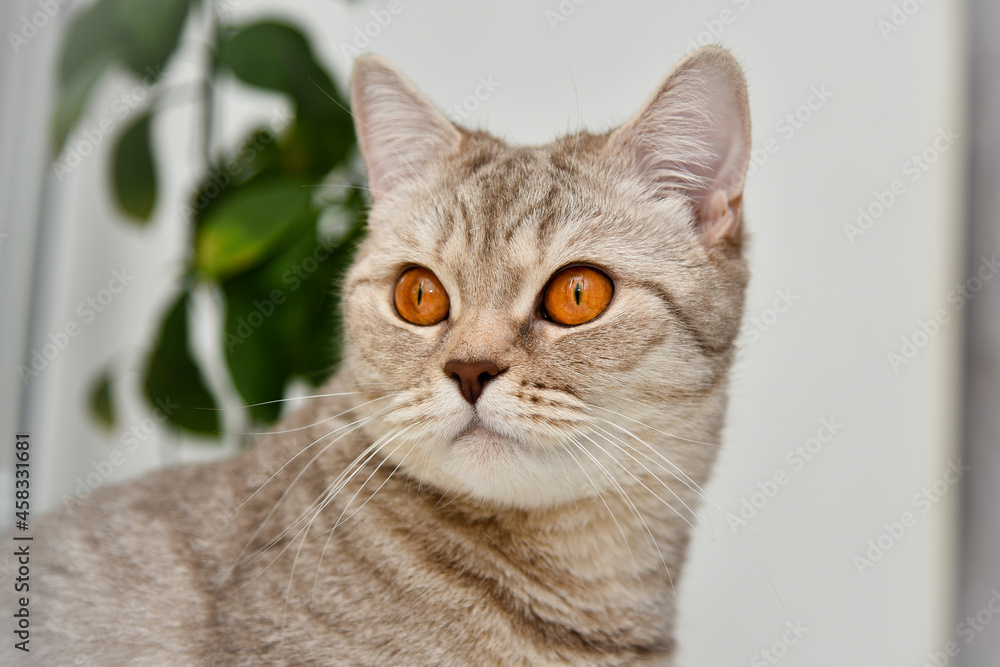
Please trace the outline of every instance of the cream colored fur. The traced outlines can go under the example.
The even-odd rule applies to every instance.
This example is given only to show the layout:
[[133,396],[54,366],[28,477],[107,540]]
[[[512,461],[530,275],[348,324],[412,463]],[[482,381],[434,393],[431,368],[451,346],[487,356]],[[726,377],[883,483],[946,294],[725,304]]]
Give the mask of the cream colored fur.
[[[33,658],[45,665],[673,665],[675,598],[690,527],[719,446],[734,339],[740,326],[747,272],[742,255],[741,198],[749,151],[749,119],[743,74],[728,52],[705,47],[682,61],[632,121],[606,136],[581,133],[538,147],[519,147],[453,126],[386,62],[370,56],[358,59],[352,84],[352,100],[373,194],[369,232],[343,285],[346,361],[324,391],[239,459],[161,472],[45,518],[35,542],[39,571]],[[598,267],[614,280],[613,302],[601,316],[575,328],[544,320],[538,297],[555,271],[578,262]],[[440,324],[420,328],[401,319],[393,309],[392,288],[401,271],[412,264],[432,269],[451,297],[450,316]],[[503,369],[472,406],[442,367],[454,360],[490,359]]]

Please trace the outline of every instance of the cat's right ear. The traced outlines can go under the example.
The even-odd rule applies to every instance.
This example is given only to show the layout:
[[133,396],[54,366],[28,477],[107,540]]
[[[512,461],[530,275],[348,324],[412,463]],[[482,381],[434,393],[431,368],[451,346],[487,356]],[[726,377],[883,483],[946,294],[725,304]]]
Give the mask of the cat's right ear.
[[351,102],[357,136],[368,173],[369,187],[374,199],[387,195],[400,185],[408,181],[422,178],[423,171],[430,162],[440,159],[457,150],[462,137],[454,125],[406,78],[384,59],[373,55],[362,55],[355,61],[351,81]]

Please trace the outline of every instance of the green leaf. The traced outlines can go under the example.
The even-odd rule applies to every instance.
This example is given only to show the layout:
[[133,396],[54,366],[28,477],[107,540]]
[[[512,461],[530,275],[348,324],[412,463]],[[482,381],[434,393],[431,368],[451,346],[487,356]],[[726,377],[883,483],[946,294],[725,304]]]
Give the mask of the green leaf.
[[286,384],[290,376],[287,354],[288,350],[282,346],[283,340],[275,335],[275,323],[288,316],[287,302],[278,303],[270,298],[268,290],[255,290],[251,281],[239,281],[226,287],[226,309],[225,330],[226,361],[235,387],[245,402],[252,417],[256,422],[268,424],[274,422],[280,414],[281,403],[275,401],[283,397]]
[[116,147],[113,167],[114,187],[117,200],[122,209],[140,220],[147,221],[155,205],[157,193],[157,180],[156,169],[152,154],[150,135],[150,116],[147,112],[136,122],[124,132]]
[[287,93],[297,98],[305,90],[316,85],[310,79],[329,89],[333,88],[332,81],[315,59],[307,40],[297,29],[289,25],[270,22],[264,22],[249,26],[229,36],[220,44],[219,63],[230,68],[237,77],[251,85]]
[[[285,332],[289,340],[298,340],[302,342],[289,348],[292,358],[292,372],[305,378],[315,386],[325,381],[340,361],[341,328],[340,285],[358,247],[364,236],[365,230],[360,217],[356,217],[356,225],[335,247],[329,248],[329,257],[321,263],[314,276],[307,277],[300,291],[302,298],[306,300],[305,319]],[[314,256],[315,242],[304,257]],[[307,336],[302,336],[303,331],[312,332]],[[308,265],[307,259],[303,258],[302,265]]]
[[53,122],[54,144],[58,154],[70,132],[79,120],[91,92],[109,64],[116,60],[122,61],[148,85],[153,85],[159,78],[161,68],[175,50],[190,7],[196,3],[190,0],[98,0],[91,7],[79,14],[68,28],[59,58],[58,71],[58,91]]
[[106,62],[93,62],[89,70],[81,70],[78,76],[66,83],[59,85],[52,121],[53,141],[53,147],[56,155],[61,151],[72,129],[79,121],[88,100],[92,88],[103,73]]
[[112,396],[112,379],[109,371],[105,370],[99,377],[91,389],[89,401],[89,405],[93,418],[106,430],[111,430],[115,423],[115,413]]
[[175,50],[191,4],[189,0],[157,0],[153,2],[146,0],[118,0],[114,15],[115,27],[123,46],[122,59],[140,77],[152,76],[154,80],[159,78],[159,71]]
[[67,30],[59,57],[58,72],[58,90],[53,123],[55,150],[60,151],[72,128],[78,121],[94,86],[106,68],[119,54],[122,47],[116,33],[113,17],[118,0],[98,0],[87,10],[78,15]]
[[311,192],[301,181],[284,179],[267,183],[252,181],[247,185],[233,190],[225,200],[208,209],[205,217],[199,226],[196,244],[195,261],[197,268],[210,276],[224,278],[245,270],[278,248],[279,244],[291,230],[300,226],[304,218],[310,211]]
[[219,430],[219,414],[216,401],[206,384],[200,369],[191,355],[188,340],[188,305],[190,293],[185,290],[170,308],[164,320],[146,371],[144,386],[147,399],[164,412],[169,422],[178,427],[195,433],[216,436]]
[[227,364],[237,389],[248,404],[251,415],[257,422],[272,423],[279,415],[281,404],[252,405],[282,398],[292,376],[300,376],[316,386],[329,376],[339,359],[339,305],[334,284],[348,265],[363,232],[360,224],[334,248],[319,244],[314,223],[308,233],[303,233],[278,253],[252,270],[222,284],[226,299],[225,342]]
[[[250,134],[227,158],[212,171],[205,175],[196,191],[190,196],[189,205],[185,211],[187,219],[193,219],[198,230],[206,219],[213,217],[211,212],[214,207],[227,200],[230,194],[235,192],[243,185],[253,188],[272,179],[277,174],[281,174],[281,150],[274,134],[264,129],[258,129]],[[254,179],[257,184],[249,184]]]
[[237,77],[247,84],[287,94],[294,100],[297,110],[296,121],[287,134],[290,138],[286,147],[286,168],[297,173],[324,174],[336,165],[347,159],[354,144],[353,122],[346,101],[336,88],[331,77],[316,59],[306,38],[295,28],[284,24],[266,22],[252,25],[225,37],[220,46],[218,64],[230,69]]

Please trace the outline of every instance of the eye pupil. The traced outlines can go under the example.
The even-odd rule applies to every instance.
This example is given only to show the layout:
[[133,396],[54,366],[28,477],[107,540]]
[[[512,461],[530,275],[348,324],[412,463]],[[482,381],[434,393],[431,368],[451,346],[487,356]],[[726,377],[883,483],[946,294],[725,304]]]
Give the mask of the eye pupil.
[[417,306],[421,305],[423,298],[423,281],[421,281],[418,286],[417,293]]
[[581,302],[582,292],[583,291],[581,283],[577,282],[574,288],[574,296],[576,304],[579,306]]

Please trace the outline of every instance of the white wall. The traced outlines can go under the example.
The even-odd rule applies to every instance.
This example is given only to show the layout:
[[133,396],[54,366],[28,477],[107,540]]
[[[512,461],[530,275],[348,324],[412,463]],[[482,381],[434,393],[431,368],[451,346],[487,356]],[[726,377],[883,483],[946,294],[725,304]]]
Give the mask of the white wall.
[[[717,41],[735,51],[748,73],[757,147],[777,147],[749,178],[746,199],[753,277],[747,315],[763,323],[748,329],[734,378],[727,440],[692,549],[682,588],[682,665],[770,665],[761,652],[780,641],[788,622],[808,629],[780,665],[922,665],[951,638],[957,494],[955,485],[939,484],[944,496],[927,507],[913,497],[945,474],[958,452],[956,412],[960,325],[948,292],[967,277],[961,275],[963,127],[961,2],[926,2],[897,30],[884,38],[878,21],[890,21],[894,2],[795,3],[790,0],[714,0],[698,2],[518,1],[491,3],[402,1],[404,10],[372,38],[368,49],[389,57],[446,110],[473,93],[481,75],[501,84],[466,121],[521,143],[541,142],[575,128],[604,129],[630,116],[690,41],[714,27]],[[114,357],[121,368],[133,367],[151,338],[153,318],[169,295],[183,238],[178,205],[195,179],[201,147],[187,135],[196,127],[195,107],[181,102],[156,125],[158,148],[174,160],[166,175],[166,195],[150,228],[139,231],[116,219],[107,194],[107,144],[55,188],[46,298],[42,304],[42,336],[73,318],[77,302],[105,286],[112,267],[129,267],[137,279],[36,381],[31,416],[47,506],[75,487],[121,436],[96,432],[81,403],[82,390],[106,360]],[[280,3],[245,0],[233,12],[238,19],[290,12],[299,19],[343,84],[351,64],[341,49],[385,2],[345,5],[325,0]],[[227,105],[221,140],[234,142],[256,117],[267,118],[280,99],[246,94]],[[887,355],[900,349],[939,308],[949,317],[910,360],[892,369]],[[915,519],[879,561],[860,573],[856,561],[906,511]],[[733,532],[726,518],[776,476],[782,484],[745,527]],[[852,243],[844,230],[897,179],[895,202]],[[800,465],[785,454],[815,436],[826,418],[844,426],[812,459]],[[906,163],[949,128],[960,136],[918,178]],[[123,479],[160,464],[156,447],[131,456],[114,476]],[[828,91],[797,129],[780,122],[817,92]],[[110,83],[102,90],[92,115],[95,121],[120,90]],[[146,416],[134,399],[126,404],[126,428]],[[781,292],[793,302],[781,315],[769,310]],[[196,73],[197,43],[191,41],[189,73]],[[549,12],[573,13],[551,27]],[[135,373],[118,397],[135,394]],[[165,444],[172,438],[162,429],[150,441]],[[174,446],[163,446],[166,459],[176,458]],[[184,458],[206,451],[189,445]],[[181,66],[170,81],[187,76]]]

